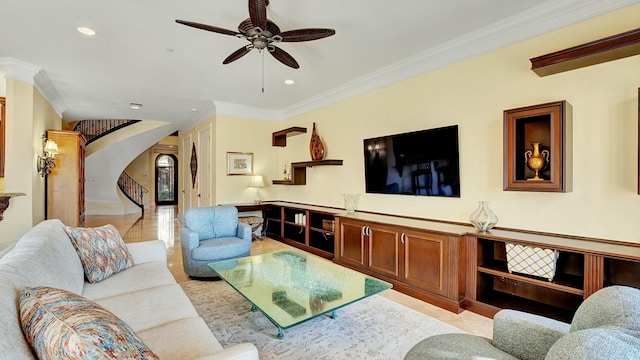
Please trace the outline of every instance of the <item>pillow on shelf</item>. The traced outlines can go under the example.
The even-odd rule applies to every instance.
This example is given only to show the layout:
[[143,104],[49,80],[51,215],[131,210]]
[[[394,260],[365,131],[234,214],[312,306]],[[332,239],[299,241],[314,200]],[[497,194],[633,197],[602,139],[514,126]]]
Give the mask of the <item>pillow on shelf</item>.
[[132,257],[119,233],[115,227],[109,224],[101,227],[93,228],[77,228],[65,226],[65,230],[69,237],[80,258],[87,280],[91,283],[95,283],[107,278],[112,275],[133,266],[133,262]]
[[122,359],[133,360],[160,359],[142,341],[126,323],[99,305],[79,295],[64,290],[47,287],[27,288],[20,300],[20,319],[22,329],[29,344],[39,359],[71,359],[86,360],[103,359]]

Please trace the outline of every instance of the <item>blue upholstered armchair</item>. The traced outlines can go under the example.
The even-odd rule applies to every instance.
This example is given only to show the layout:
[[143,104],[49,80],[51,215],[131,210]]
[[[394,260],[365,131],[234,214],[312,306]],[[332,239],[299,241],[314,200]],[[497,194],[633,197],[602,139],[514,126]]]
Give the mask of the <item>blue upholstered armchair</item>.
[[230,206],[216,206],[212,207],[186,209],[184,217],[184,226],[180,232],[180,237],[184,270],[189,276],[201,278],[206,277],[218,277],[217,273],[208,267],[209,263],[217,261],[241,257],[250,255],[252,234],[250,224],[238,223],[238,213],[237,208]]
[[571,324],[561,322],[540,316],[512,310],[501,310],[494,316],[493,331],[493,339],[467,334],[442,334],[429,337],[415,345],[404,358],[405,360],[452,359],[539,360],[581,360],[602,359],[631,360],[640,358],[640,289],[623,286],[610,286],[599,290],[584,301],[577,310]]

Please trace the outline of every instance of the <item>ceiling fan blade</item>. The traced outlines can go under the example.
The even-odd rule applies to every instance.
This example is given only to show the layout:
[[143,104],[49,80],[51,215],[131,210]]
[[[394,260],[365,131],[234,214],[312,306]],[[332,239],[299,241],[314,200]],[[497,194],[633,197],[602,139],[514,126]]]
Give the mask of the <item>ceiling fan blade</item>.
[[240,33],[222,28],[210,25],[189,21],[176,19],[175,22],[181,24],[192,27],[213,32],[233,36],[240,35]]
[[291,30],[289,31],[281,32],[280,35],[283,39],[282,42],[298,42],[315,40],[331,36],[335,34],[335,29],[315,28],[308,28],[306,29]]
[[245,46],[245,47],[239,49],[234,52],[226,58],[223,62],[223,64],[228,64],[232,62],[237,60],[245,55],[249,52],[251,51],[251,49]]
[[277,47],[273,46],[273,51],[269,50],[272,56],[282,63],[286,65],[295,69],[299,69],[299,65],[295,59],[289,54],[283,50]]
[[267,21],[266,6],[265,0],[248,0],[249,9],[249,13],[251,21],[255,27],[259,27],[263,30],[265,30],[267,25]]

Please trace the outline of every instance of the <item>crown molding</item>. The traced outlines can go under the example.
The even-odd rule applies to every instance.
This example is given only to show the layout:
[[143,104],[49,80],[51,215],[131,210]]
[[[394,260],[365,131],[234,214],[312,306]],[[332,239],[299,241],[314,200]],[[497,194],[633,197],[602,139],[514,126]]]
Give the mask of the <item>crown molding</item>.
[[215,101],[216,111],[217,114],[251,118],[270,121],[276,121],[285,120],[281,111],[263,109],[241,105],[238,104],[220,101]]
[[4,77],[7,79],[15,79],[34,85],[34,78],[37,73],[41,70],[41,68],[26,62],[10,57],[0,57],[0,68],[5,72]]
[[44,70],[40,70],[34,77],[34,84],[43,96],[58,114],[61,118],[66,108],[61,97],[51,81]]
[[183,132],[187,132],[196,126],[200,123],[211,117],[216,115],[216,107],[214,102],[211,102],[207,108],[195,114],[180,125],[179,130]]
[[279,110],[259,109],[238,104],[216,101],[217,113],[273,121],[279,121],[289,119],[392,84],[480,55],[601,15],[629,6],[640,3],[640,0],[617,0],[611,1],[589,0],[563,0],[547,2],[529,10],[490,25],[473,33],[465,35],[350,81],[342,85]]
[[547,2],[527,11],[495,23],[471,34],[463,36],[353,80],[345,84],[287,107],[279,111],[281,120],[288,119],[398,82],[498,49],[616,10],[639,3],[640,0],[621,0],[611,1],[589,0],[564,0]]
[[7,79],[15,79],[35,86],[59,115],[61,117],[65,109],[61,98],[59,94],[43,69],[39,67],[23,61],[10,57],[2,57],[0,60],[0,67],[4,72],[4,77]]

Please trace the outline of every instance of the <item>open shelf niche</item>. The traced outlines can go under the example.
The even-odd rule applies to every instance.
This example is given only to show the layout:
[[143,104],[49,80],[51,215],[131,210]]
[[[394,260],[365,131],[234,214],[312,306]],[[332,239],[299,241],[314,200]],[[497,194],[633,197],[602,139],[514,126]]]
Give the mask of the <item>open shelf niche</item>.
[[306,185],[306,167],[323,166],[331,166],[329,165],[339,166],[343,165],[343,160],[328,160],[320,160],[301,162],[295,162],[291,163],[291,180],[273,180],[273,184],[290,185]]
[[292,127],[272,133],[272,146],[282,147],[286,147],[287,139],[288,137],[306,133],[307,129],[303,127]]
[[[343,165],[343,160],[333,160],[328,159],[324,160],[317,160],[291,163],[291,180],[273,180],[272,183],[282,185],[306,185],[306,167],[323,166],[339,166]],[[286,147],[286,143],[287,137],[293,136],[306,133],[307,129],[303,127],[292,127],[272,133],[272,146]]]

